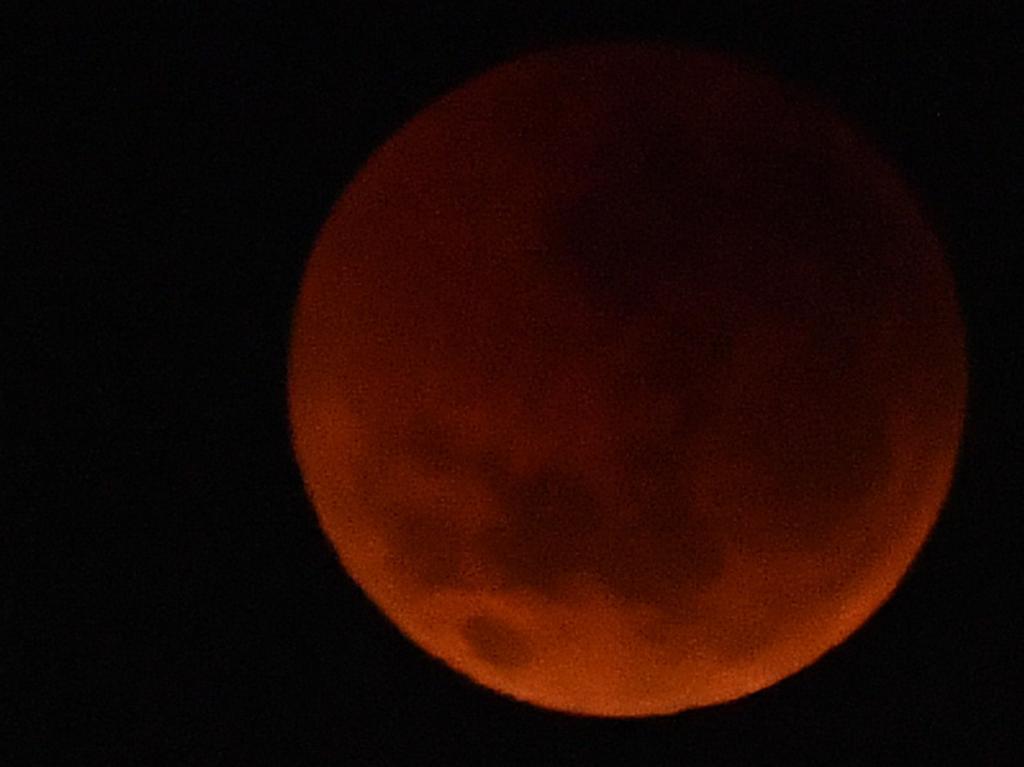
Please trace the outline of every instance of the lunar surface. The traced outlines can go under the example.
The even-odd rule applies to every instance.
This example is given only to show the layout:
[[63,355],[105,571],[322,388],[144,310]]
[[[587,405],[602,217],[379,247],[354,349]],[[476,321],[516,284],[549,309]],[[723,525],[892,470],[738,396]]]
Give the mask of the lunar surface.
[[951,272],[912,192],[854,128],[798,90],[723,56],[644,45],[584,45],[528,55],[482,74],[425,108],[374,153],[337,202],[309,258],[295,312],[287,382],[294,448],[312,504],[344,568],[405,636],[455,670],[500,693],[546,708],[587,715],[629,717],[662,714],[728,701],[760,690],[807,666],[849,636],[889,597],[927,537],[949,490],[962,427],[966,387],[964,336]]

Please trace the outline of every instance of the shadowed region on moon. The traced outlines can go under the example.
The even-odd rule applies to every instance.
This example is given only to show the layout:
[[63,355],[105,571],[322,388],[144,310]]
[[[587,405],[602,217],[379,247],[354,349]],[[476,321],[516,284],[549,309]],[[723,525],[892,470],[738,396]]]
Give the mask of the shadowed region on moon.
[[950,486],[967,396],[964,339],[951,272],[910,191],[861,136],[804,94],[723,56],[638,45],[591,45],[532,55],[485,73],[431,105],[378,150],[343,195],[317,240],[297,304],[289,368],[289,404],[296,454],[317,512],[347,571],[409,638],[480,683],[534,704],[582,714],[637,717],[723,702],[764,688],[804,667],[849,636],[888,598],[926,538]]
[[407,574],[422,587],[458,586],[461,561],[471,558],[490,570],[503,588],[526,589],[550,599],[566,598],[564,589],[579,576],[590,576],[624,599],[660,608],[677,607],[676,600],[712,582],[723,567],[722,546],[715,541],[715,531],[687,512],[683,484],[677,480],[678,467],[673,465],[671,437],[639,447],[633,443],[624,450],[630,485],[616,502],[622,508],[609,511],[590,489],[593,483],[587,476],[545,465],[534,473],[516,475],[497,458],[497,450],[477,453],[460,448],[454,435],[439,423],[419,415],[404,433],[394,454],[405,457],[429,475],[481,479],[492,500],[496,518],[471,539],[460,539],[448,508],[459,501],[442,495],[422,502],[420,506],[392,506],[382,518],[395,527],[386,534]]
[[557,595],[567,575],[585,570],[590,547],[588,543],[600,529],[602,516],[598,501],[582,479],[549,466],[533,476],[503,478],[494,490],[499,511],[499,521],[485,530],[478,542],[484,561],[492,563],[498,569],[503,587],[534,589],[550,596]]
[[528,639],[520,632],[498,619],[484,615],[473,615],[464,622],[461,632],[467,643],[482,660],[494,666],[513,669],[524,666],[534,658]]

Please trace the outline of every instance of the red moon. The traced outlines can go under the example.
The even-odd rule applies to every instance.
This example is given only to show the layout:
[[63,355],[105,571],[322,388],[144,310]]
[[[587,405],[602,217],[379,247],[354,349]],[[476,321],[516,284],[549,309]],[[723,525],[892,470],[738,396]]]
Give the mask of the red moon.
[[287,381],[294,450],[316,513],[348,574],[411,641],[480,684],[533,705],[578,714],[623,717],[657,715],[724,702],[758,691],[804,668],[849,636],[890,596],[928,535],[950,488],[963,423],[967,382],[964,333],[951,272],[914,196],[896,172],[854,129],[798,89],[727,57],[656,45],[594,44],[532,54],[490,70],[428,106],[378,149],[343,193],[314,245],[295,310]]

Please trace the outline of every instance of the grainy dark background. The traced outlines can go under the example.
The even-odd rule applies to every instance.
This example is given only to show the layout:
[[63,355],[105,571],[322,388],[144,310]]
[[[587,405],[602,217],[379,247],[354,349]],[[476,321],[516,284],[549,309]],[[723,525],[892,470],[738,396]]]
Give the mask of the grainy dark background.
[[[1014,195],[1023,175],[1017,31],[1024,20],[1013,4],[886,3],[875,10],[816,2],[675,4],[660,10],[596,12],[593,4],[520,2],[507,11],[473,11],[450,3],[143,3],[124,11],[18,12],[5,56],[13,72],[3,98],[14,210],[6,232],[14,237],[2,283],[4,518],[0,628],[0,761],[5,763],[204,764],[1014,764],[1024,756],[1012,743],[1018,716],[1021,573],[1019,230]],[[345,577],[317,526],[290,449],[284,399],[289,318],[306,255],[335,198],[374,148],[422,106],[468,77],[518,53],[586,39],[654,39],[742,54],[815,91],[862,127],[916,187],[950,253],[968,326],[972,378],[967,427],[949,507],[902,587],[866,627],[815,666],[766,691],[732,704],[649,721],[614,721],[563,716],[517,704],[466,682],[406,642]]]

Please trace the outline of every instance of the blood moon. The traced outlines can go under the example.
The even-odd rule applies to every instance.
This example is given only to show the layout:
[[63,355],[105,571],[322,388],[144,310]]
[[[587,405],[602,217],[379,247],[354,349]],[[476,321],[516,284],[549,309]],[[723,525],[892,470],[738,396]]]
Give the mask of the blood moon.
[[478,77],[424,109],[374,154],[334,207],[308,262],[294,318],[288,385],[294,448],[316,513],[347,571],[402,632],[430,653],[485,686],[543,707],[590,715],[643,717],[722,702],[759,690],[805,667],[860,626],[892,592],[926,537],[949,488],[962,426],[966,385],[964,338],[951,273],[911,194],[892,169],[842,120],[794,89],[724,57],[652,45],[575,46],[526,56]]

